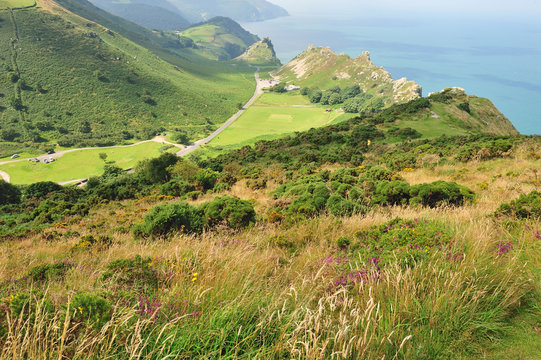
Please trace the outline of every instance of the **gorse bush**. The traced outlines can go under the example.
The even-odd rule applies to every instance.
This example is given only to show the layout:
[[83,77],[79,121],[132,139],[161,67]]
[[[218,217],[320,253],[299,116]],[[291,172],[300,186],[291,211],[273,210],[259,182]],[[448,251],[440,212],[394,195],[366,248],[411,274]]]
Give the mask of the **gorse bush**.
[[24,189],[24,196],[28,198],[41,198],[46,196],[51,193],[58,191],[62,189],[62,187],[56,183],[48,181],[50,182],[41,182],[35,183],[30,185]]
[[76,265],[67,261],[61,261],[52,264],[48,264],[40,265],[34,267],[29,270],[28,274],[28,278],[34,281],[38,282],[42,282],[52,280],[59,280],[63,279],[69,270]]
[[174,203],[164,204],[154,207],[144,218],[144,223],[136,226],[133,231],[136,236],[147,237],[163,237],[173,231],[188,233],[197,233],[202,231],[205,222],[201,211],[194,207],[184,202],[178,202]]
[[433,207],[444,205],[460,206],[473,201],[475,197],[475,193],[471,190],[464,186],[459,185],[453,182],[437,181],[429,184],[420,184],[411,187],[410,194],[411,198],[410,203],[414,205],[420,204],[424,206]]
[[159,237],[165,237],[172,232],[193,233],[200,233],[205,227],[210,228],[223,224],[235,229],[246,227],[254,223],[256,214],[252,204],[250,202],[227,196],[216,197],[213,201],[204,203],[199,207],[195,207],[184,202],[180,202],[158,205],[151,210],[144,218],[144,222],[134,227],[133,232],[136,237],[154,238]]
[[227,196],[222,196],[214,199],[213,201],[205,203],[200,208],[206,221],[207,227],[212,227],[222,223],[227,225],[232,228],[243,228],[255,223],[255,218],[256,214],[252,204],[250,202]]
[[86,323],[91,328],[98,330],[102,328],[111,318],[112,307],[110,303],[99,295],[84,293],[77,293],[72,300],[70,305],[74,320]]
[[0,179],[0,205],[15,204],[20,202],[21,195],[21,191],[15,186],[4,181],[4,180]]
[[541,219],[541,192],[533,191],[528,194],[521,194],[518,199],[512,200],[511,202],[502,204],[495,213],[498,216],[507,216],[514,217],[520,219]]

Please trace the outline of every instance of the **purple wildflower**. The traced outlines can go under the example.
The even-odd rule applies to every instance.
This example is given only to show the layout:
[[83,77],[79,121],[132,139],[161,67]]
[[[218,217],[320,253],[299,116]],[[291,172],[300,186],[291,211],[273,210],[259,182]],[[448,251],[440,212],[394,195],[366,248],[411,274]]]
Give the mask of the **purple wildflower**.
[[498,248],[497,252],[498,256],[502,256],[506,254],[512,250],[513,248],[512,241],[510,240],[506,242],[502,242],[504,241],[498,243]]

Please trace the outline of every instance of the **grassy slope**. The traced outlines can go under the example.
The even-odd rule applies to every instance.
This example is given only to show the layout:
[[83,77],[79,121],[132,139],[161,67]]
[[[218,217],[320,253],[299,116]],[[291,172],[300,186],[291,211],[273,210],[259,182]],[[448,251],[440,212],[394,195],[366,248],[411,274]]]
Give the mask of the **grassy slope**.
[[0,9],[11,8],[19,8],[31,6],[35,4],[35,0],[0,0]]
[[[395,117],[395,122],[390,124],[383,124],[382,129],[393,127],[403,128],[410,127],[422,133],[424,138],[434,138],[442,135],[453,136],[472,134],[515,135],[519,133],[511,123],[494,105],[490,100],[468,95],[461,91],[453,93],[453,98],[447,102],[438,102],[432,101],[429,109],[413,114],[401,114]],[[471,109],[469,113],[459,108],[459,104],[468,103]]]
[[294,93],[284,94],[264,93],[250,109],[226,130],[201,150],[197,153],[208,158],[232,149],[236,149],[247,145],[251,145],[260,140],[271,140],[296,131],[302,131],[331,124],[339,118],[344,121],[344,113],[339,110],[335,110],[329,113],[322,107],[310,104],[305,97]]
[[[113,315],[119,324],[132,318],[128,333],[150,339],[145,355],[167,343],[166,351],[181,357],[232,357],[269,358],[278,357],[311,358],[310,354],[323,353],[330,348],[345,351],[347,358],[358,358],[363,351],[366,358],[390,357],[398,353],[398,359],[538,359],[540,355],[539,314],[519,314],[528,291],[539,291],[541,249],[532,232],[541,228],[540,221],[532,220],[512,237],[517,246],[504,256],[497,256],[498,241],[510,235],[498,220],[488,217],[504,199],[511,199],[534,188],[527,174],[528,169],[540,166],[539,160],[526,159],[531,144],[524,143],[511,158],[483,162],[484,171],[476,171],[476,164],[443,165],[399,174],[412,183],[440,180],[455,181],[472,188],[483,181],[490,185],[487,190],[479,191],[476,203],[464,207],[435,209],[399,207],[376,210],[368,214],[342,218],[323,216],[285,226],[262,222],[253,228],[233,233],[218,230],[198,236],[173,235],[169,241],[135,242],[131,234],[118,230],[139,222],[144,213],[164,201],[152,196],[120,203],[112,202],[93,209],[89,215],[14,242],[2,242],[0,248],[7,256],[0,257],[0,282],[25,276],[32,266],[69,259],[76,266],[63,278],[46,280],[47,294],[56,305],[66,305],[75,291],[107,294],[114,289],[114,283],[100,278],[111,261],[140,255],[153,257],[151,268],[161,276],[171,276],[166,289],[151,299],[162,304],[158,321],[120,304],[124,311]],[[363,263],[363,259],[342,266],[328,259],[342,259],[344,254],[335,243],[337,239],[385,222],[396,217],[429,219],[444,224],[453,235],[454,250],[464,254],[464,260],[450,261],[444,252],[434,248],[416,265],[407,270],[392,266],[387,267],[376,281],[367,281],[355,287],[329,291],[334,280]],[[226,193],[254,201],[258,213],[265,214],[272,205],[272,192],[284,178],[279,170],[267,168],[264,175],[269,179],[267,190],[251,191],[243,180]],[[99,339],[89,330],[73,346],[71,355],[88,356],[88,351],[117,358],[126,358],[137,353],[144,342],[139,341],[132,347],[119,346],[83,347]],[[3,350],[10,355],[13,350],[58,351],[61,331],[48,332],[37,347],[25,347],[24,342],[12,342]],[[70,250],[83,236],[97,233],[112,236],[115,243],[109,249]],[[62,329],[64,317],[60,316],[40,326]],[[5,291],[5,301],[27,289]],[[158,339],[147,334],[156,327],[154,334],[164,330],[165,337]],[[125,328],[114,326],[104,331],[124,334]],[[293,250],[275,240],[280,235],[291,244]],[[22,334],[25,328],[13,327],[12,335]],[[130,288],[129,293],[136,298],[145,295]],[[492,308],[492,302],[501,302],[507,308]],[[40,336],[36,327],[28,326],[28,332]],[[164,317],[175,312],[181,315],[180,319]],[[501,175],[508,172],[521,174],[517,177]],[[211,199],[216,195],[210,194],[197,202]],[[175,334],[174,340],[166,341],[169,334]]]
[[11,183],[16,184],[29,184],[41,181],[63,182],[97,176],[103,173],[105,162],[99,158],[99,154],[103,153],[107,154],[107,162],[119,167],[126,169],[133,167],[136,163],[142,160],[159,156],[164,145],[153,142],[149,142],[140,145],[120,148],[85,150],[68,153],[49,164],[28,162],[24,161],[0,166],[1,169],[9,173],[11,177]]
[[[124,130],[134,133],[148,127],[164,126],[169,128],[178,127],[197,138],[207,133],[237,110],[236,104],[248,98],[253,90],[253,70],[242,66],[233,67],[227,64],[219,64],[189,54],[184,58],[157,45],[164,57],[173,61],[175,65],[159,59],[152,52],[125,39],[117,34],[109,34],[101,27],[57,8],[54,12],[62,13],[62,18],[44,10],[14,11],[20,39],[16,47],[18,63],[22,78],[29,87],[22,92],[23,102],[28,109],[27,120],[29,125],[43,120],[66,128],[73,133],[82,119],[91,122],[95,138],[117,135]],[[0,114],[3,128],[19,115],[6,103],[14,93],[14,87],[6,77],[6,71],[3,67],[0,79],[0,92],[5,96],[0,102],[4,107]],[[0,17],[0,46],[3,50],[0,60],[4,66],[13,67],[9,55],[9,39],[15,35],[7,12],[1,12]],[[47,139],[53,141],[60,136],[55,130],[42,135]],[[88,32],[97,32],[102,40],[84,36]],[[157,105],[150,105],[143,102],[146,93]],[[47,91],[43,93],[37,92],[38,83]],[[111,59],[120,57],[119,61]]]
[[229,60],[236,57],[244,52],[250,45],[259,40],[257,36],[250,33],[245,30],[238,24],[232,20],[226,18],[218,17],[203,23],[194,25],[178,34],[181,36],[187,37],[193,40],[197,46],[194,52],[208,58],[215,60]]

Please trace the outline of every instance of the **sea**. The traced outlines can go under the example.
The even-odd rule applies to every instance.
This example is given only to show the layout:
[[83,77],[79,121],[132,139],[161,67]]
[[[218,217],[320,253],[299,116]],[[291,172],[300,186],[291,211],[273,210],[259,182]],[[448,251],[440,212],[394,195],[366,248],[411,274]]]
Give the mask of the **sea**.
[[464,88],[469,94],[489,98],[511,121],[522,134],[541,134],[541,20],[534,17],[514,18],[484,16],[448,15],[385,14],[355,13],[339,15],[293,15],[263,22],[241,24],[249,31],[263,37],[270,37],[282,63],[286,63],[311,45],[329,47],[337,53],[345,53],[355,58],[364,51],[369,51],[373,62],[389,71],[394,79],[405,77],[422,85],[424,95],[454,86]]

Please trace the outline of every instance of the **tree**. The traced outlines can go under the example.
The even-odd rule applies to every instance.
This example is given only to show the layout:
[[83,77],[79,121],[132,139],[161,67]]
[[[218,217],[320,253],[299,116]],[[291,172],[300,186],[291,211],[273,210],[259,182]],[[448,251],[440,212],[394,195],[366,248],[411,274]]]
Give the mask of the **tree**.
[[91,133],[92,129],[91,130],[91,126],[89,122],[85,120],[80,124],[79,129],[80,132],[86,134]]
[[309,96],[309,98],[310,102],[315,103],[319,103],[321,99],[322,95],[322,94],[321,90],[315,89],[313,90],[311,90],[308,96]]
[[57,191],[62,190],[62,186],[61,186],[56,183],[48,181],[49,182],[42,182],[34,183],[28,186],[24,191],[24,196],[27,198],[42,198],[53,192]]
[[99,156],[102,161],[106,162],[107,158],[107,154],[105,153],[99,153]]
[[8,183],[3,180],[0,180],[0,205],[15,204],[20,202],[21,192],[17,187]]

